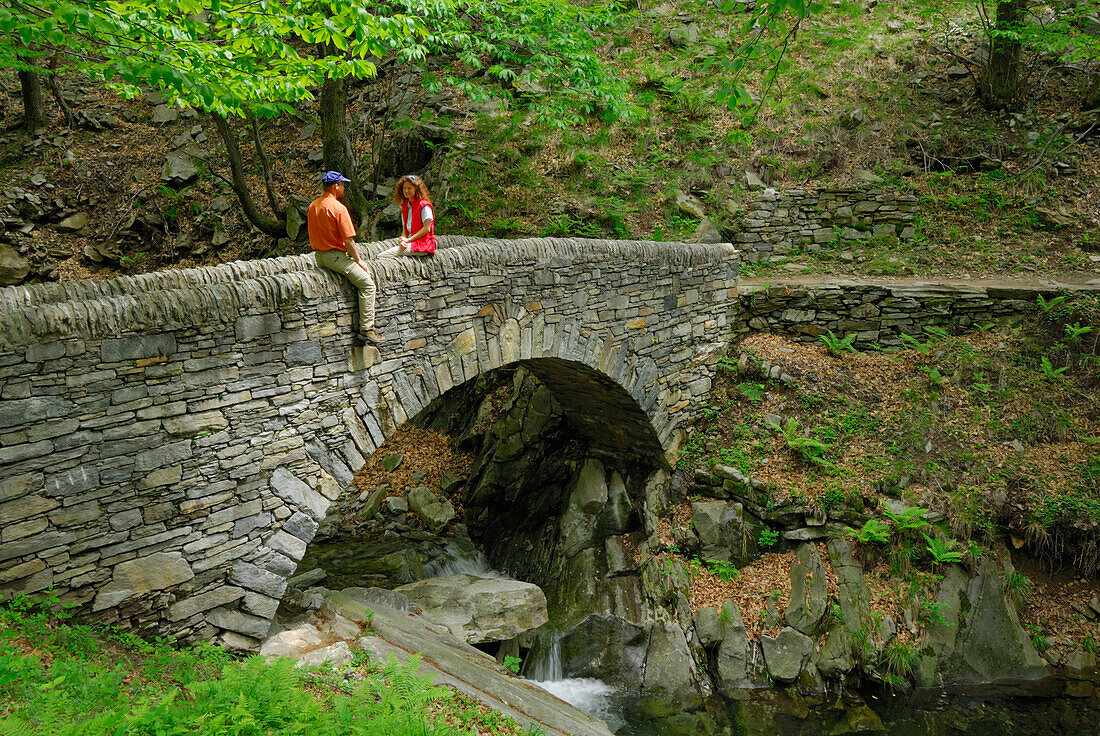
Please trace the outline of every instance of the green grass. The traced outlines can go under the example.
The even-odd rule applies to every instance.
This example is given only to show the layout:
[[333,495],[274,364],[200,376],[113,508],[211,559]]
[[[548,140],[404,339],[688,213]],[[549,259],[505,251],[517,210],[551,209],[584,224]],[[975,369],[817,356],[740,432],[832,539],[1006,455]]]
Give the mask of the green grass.
[[236,658],[209,644],[191,648],[175,647],[162,640],[148,642],[110,628],[86,626],[48,609],[58,604],[56,597],[43,604],[22,596],[0,603],[0,736],[169,736],[191,734],[210,736],[266,736],[270,734],[340,734],[370,736],[457,736],[523,733],[515,723],[495,712],[485,713],[477,704],[416,676],[417,658],[380,667],[359,656],[348,669],[295,669],[290,659]]

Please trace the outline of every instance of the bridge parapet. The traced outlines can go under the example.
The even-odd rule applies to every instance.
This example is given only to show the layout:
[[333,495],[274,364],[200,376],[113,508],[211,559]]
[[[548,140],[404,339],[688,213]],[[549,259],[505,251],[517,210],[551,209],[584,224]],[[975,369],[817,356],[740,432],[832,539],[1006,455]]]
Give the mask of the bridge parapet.
[[[355,294],[345,279],[316,268],[308,255],[102,281],[0,288],[0,589],[32,591],[51,586],[112,620],[195,638],[216,638],[247,649],[262,636],[290,576],[326,511],[370,453],[396,428],[445,391],[490,370],[521,361],[548,384],[598,452],[651,459],[676,445],[678,430],[693,418],[730,328],[728,313],[735,303],[737,254],[731,246],[579,240],[488,241],[453,236],[432,259],[373,259],[379,289],[378,320],[388,340],[380,348],[351,348],[349,336]],[[367,246],[372,255],[394,243]]]

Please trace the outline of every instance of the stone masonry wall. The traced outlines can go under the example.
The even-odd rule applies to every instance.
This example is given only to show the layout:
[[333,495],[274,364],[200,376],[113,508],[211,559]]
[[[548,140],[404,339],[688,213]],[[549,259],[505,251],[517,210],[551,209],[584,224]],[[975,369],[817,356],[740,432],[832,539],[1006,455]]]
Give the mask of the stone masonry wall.
[[914,234],[913,220],[919,212],[919,199],[913,195],[872,188],[868,189],[775,190],[767,188],[749,205],[747,215],[740,223],[741,230],[733,239],[747,262],[765,261],[785,255],[796,247],[815,251],[837,238],[843,241],[858,241],[876,237],[887,237],[909,242]]
[[738,332],[768,332],[785,335],[802,342],[815,342],[830,329],[837,338],[856,333],[856,345],[901,346],[900,334],[921,337],[925,326],[943,327],[949,331],[970,329],[983,324],[1014,319],[1035,310],[1039,293],[1048,298],[1065,288],[1098,291],[1100,287],[1010,286],[917,283],[893,284],[846,280],[804,286],[795,282],[766,285],[742,285],[739,290],[739,305],[736,323]]
[[[317,268],[307,255],[116,279],[0,289],[0,594],[54,589],[101,618],[129,628],[207,639],[250,651],[264,635],[287,582],[327,510],[369,456],[397,427],[447,389],[497,367],[521,361],[543,377],[606,453],[657,452],[674,447],[705,393],[731,326],[726,315],[736,293],[737,253],[729,246],[569,240],[493,241],[446,237],[434,259],[372,259],[379,290],[378,323],[388,340],[378,348],[352,348],[349,336],[355,296],[347,280]],[[367,246],[370,256],[394,243]]]

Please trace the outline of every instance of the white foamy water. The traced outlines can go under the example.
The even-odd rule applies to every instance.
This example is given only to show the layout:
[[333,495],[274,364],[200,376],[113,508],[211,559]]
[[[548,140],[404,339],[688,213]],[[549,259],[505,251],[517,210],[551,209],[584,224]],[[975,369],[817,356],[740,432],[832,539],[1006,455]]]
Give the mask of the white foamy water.
[[562,671],[560,649],[560,639],[555,635],[551,635],[549,644],[541,651],[540,655],[527,662],[524,675],[529,681],[564,701],[596,717],[606,721],[613,717],[612,706],[612,697],[616,691],[614,687],[594,678],[563,678]]
[[591,678],[568,678],[554,681],[531,681],[536,685],[571,705],[596,717],[606,720],[611,716],[611,697],[615,692],[615,688],[599,680]]
[[435,578],[453,575],[465,574],[481,578],[511,579],[508,575],[491,569],[485,555],[479,552],[476,557],[453,558],[431,563],[425,566],[425,578]]

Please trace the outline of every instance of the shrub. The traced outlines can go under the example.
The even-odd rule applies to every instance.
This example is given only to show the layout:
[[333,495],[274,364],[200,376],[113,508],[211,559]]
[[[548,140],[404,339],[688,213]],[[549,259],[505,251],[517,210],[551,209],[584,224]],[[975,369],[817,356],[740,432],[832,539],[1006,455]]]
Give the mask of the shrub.
[[767,548],[775,545],[779,541],[780,531],[766,528],[760,531],[758,539],[758,544],[760,547]]

